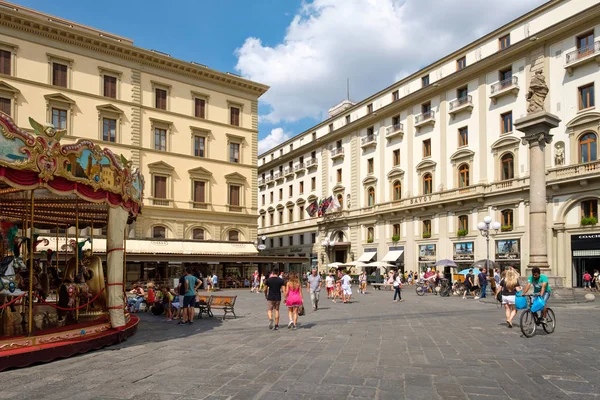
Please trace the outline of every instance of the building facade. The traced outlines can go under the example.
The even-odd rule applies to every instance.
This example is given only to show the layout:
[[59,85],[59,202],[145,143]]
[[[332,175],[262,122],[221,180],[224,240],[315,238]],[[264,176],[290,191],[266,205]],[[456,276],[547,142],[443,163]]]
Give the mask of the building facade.
[[[528,253],[529,168],[545,168],[547,177],[548,247],[552,275],[564,277],[565,286],[580,286],[584,270],[592,270],[600,264],[600,228],[596,227],[600,186],[599,138],[600,114],[595,108],[595,84],[600,82],[600,3],[590,0],[549,2],[383,90],[355,104],[348,100],[330,110],[330,118],[258,157],[259,236],[265,237],[266,254],[310,256],[323,270],[328,263],[377,260],[395,263],[404,270],[421,270],[441,259],[453,259],[461,268],[488,257],[488,245],[476,226],[486,215],[501,223],[501,229],[489,239],[489,257],[503,267],[511,265],[526,273]],[[544,108],[562,119],[547,150],[545,165],[529,165],[527,146],[521,143],[521,133],[513,129],[513,122],[527,114],[528,83],[537,70],[542,70],[550,90]],[[310,217],[306,211],[312,201],[335,197],[343,207],[336,212]]]
[[[223,254],[257,254],[256,246],[241,245],[255,242],[257,232],[257,180],[258,99],[269,87],[229,73],[222,73],[197,63],[177,60],[164,53],[137,47],[128,39],[5,2],[0,2],[0,111],[10,114],[21,129],[30,129],[29,117],[68,131],[63,143],[88,138],[123,155],[140,169],[146,180],[144,212],[133,225],[128,235],[129,239],[155,239],[152,252],[164,254],[151,260],[158,262],[179,261],[180,252],[169,250],[174,240],[206,241],[207,254],[213,254],[211,242],[242,242]],[[142,256],[132,255],[131,262],[142,261]],[[109,173],[101,178],[111,180]],[[98,228],[95,236],[102,236]]]

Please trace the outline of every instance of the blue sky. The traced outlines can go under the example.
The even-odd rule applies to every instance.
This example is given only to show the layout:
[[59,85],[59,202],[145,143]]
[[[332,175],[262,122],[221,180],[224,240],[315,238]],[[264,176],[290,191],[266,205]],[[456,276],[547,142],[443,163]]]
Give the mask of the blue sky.
[[318,123],[327,118],[327,110],[346,97],[346,78],[350,79],[351,100],[359,101],[544,3],[546,0],[235,0],[179,0],[168,2],[153,0],[53,1],[47,0],[20,0],[20,5],[133,39],[136,46],[162,51],[176,58],[201,63],[220,71],[237,73],[247,78],[269,85],[271,89],[262,97],[259,106],[259,154]]

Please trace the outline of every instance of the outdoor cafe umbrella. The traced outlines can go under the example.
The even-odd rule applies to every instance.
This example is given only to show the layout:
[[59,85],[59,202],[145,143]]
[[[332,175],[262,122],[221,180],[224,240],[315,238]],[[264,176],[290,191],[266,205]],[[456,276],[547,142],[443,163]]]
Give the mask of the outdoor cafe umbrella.
[[388,269],[386,268],[392,267],[396,267],[396,265],[381,261],[376,261],[364,265],[364,266],[371,267],[382,267]]
[[346,266],[348,265],[340,262],[335,262],[327,265],[330,268],[336,268]]
[[478,275],[480,272],[481,271],[477,268],[467,268],[469,269],[465,269],[459,272],[458,273],[458,274],[463,275],[467,275],[471,269],[473,270],[473,274],[476,275]]
[[475,262],[469,267],[472,268],[479,268],[477,269],[484,267],[491,268],[495,268],[497,267],[495,262],[491,260],[482,259]]
[[446,267],[457,268],[458,267],[456,263],[452,260],[446,259],[440,259],[442,260],[438,260],[435,264],[435,266],[442,266]]

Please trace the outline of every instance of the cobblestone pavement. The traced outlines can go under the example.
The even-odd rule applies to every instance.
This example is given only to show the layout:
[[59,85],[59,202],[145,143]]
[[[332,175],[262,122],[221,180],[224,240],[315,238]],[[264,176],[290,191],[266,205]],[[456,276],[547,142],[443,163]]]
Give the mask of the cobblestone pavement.
[[238,290],[237,320],[202,319],[189,326],[178,326],[151,315],[144,314],[137,334],[125,343],[69,359],[0,373],[0,398],[67,399],[346,399],[484,399],[488,400],[505,399],[600,399],[600,323],[600,309],[587,307],[555,308],[558,325],[553,335],[541,333],[530,339],[522,338],[518,327],[511,330],[504,325],[503,311],[494,305],[454,297],[445,300],[432,295],[417,297],[412,290],[405,289],[405,303],[392,303],[392,292],[385,291],[356,296],[351,304],[335,304],[323,298],[318,312],[311,312],[309,306],[297,332],[286,330],[287,312],[282,319],[283,330],[269,332],[264,296]]

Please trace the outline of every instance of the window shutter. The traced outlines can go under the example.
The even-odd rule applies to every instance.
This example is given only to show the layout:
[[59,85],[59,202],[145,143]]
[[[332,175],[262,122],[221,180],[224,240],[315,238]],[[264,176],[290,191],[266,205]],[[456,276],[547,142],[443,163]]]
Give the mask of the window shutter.
[[195,116],[199,118],[205,118],[205,100],[203,99],[197,99],[199,98],[195,99]]
[[12,74],[11,73],[11,52],[3,50],[0,50],[0,73],[8,75]]
[[107,97],[116,98],[116,78],[111,76],[106,76],[105,74],[104,79],[104,96]]
[[154,179],[154,185],[155,183],[154,192],[154,197],[157,198],[166,199],[167,197],[166,184],[167,178],[162,176],[155,176]]
[[231,107],[230,109],[231,115],[231,122],[230,120],[231,125],[239,126],[240,109],[235,107]]
[[7,98],[0,98],[0,111],[10,116],[11,114],[11,100]]
[[203,203],[205,203],[205,182],[195,181],[194,184],[194,202]]
[[162,89],[155,89],[155,99],[156,97],[155,104],[156,102],[155,107],[161,109],[166,110],[167,106],[167,91]]
[[230,205],[235,206],[239,206],[239,186],[230,186]]
[[53,85],[58,86],[65,87],[66,89],[67,85],[67,66],[62,64],[57,63],[53,63]]

